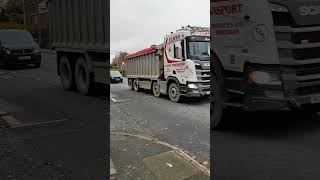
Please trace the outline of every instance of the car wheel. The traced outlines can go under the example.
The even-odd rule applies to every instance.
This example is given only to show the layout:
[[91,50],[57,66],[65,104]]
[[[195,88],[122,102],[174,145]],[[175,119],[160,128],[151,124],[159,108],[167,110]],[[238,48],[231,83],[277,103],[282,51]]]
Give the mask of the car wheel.
[[181,90],[179,86],[175,83],[171,83],[168,90],[169,97],[172,102],[176,102],[176,103],[180,102],[181,98]]
[[59,66],[60,74],[60,78],[63,89],[68,90],[73,90],[74,88],[74,78],[71,66],[69,59],[65,56],[63,56],[60,61]]

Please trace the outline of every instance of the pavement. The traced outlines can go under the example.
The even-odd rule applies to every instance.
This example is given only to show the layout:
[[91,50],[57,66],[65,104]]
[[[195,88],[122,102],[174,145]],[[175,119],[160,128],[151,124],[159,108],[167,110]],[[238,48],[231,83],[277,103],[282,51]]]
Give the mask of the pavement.
[[44,54],[41,68],[25,67],[21,67],[9,69],[0,69],[0,143],[0,179],[20,180],[39,179],[43,180],[62,179],[75,179],[79,180],[96,179],[107,179],[109,172],[109,139],[108,130],[109,104],[106,91],[98,93],[92,96],[83,96],[76,92],[63,90],[60,83],[59,77],[57,76],[55,54]]
[[110,179],[113,180],[119,179],[120,180],[132,179],[143,180],[208,180],[210,179],[208,171],[203,167],[195,162],[189,157],[177,149],[165,143],[140,136],[130,135],[123,133],[113,133],[111,136],[111,151],[110,151],[112,160],[110,162],[111,167],[110,172],[111,176]]

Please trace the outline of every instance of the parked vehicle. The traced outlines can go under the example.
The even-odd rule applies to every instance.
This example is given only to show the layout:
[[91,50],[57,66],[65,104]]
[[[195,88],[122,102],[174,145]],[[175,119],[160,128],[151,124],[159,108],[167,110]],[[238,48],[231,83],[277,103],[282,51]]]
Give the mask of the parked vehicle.
[[116,83],[120,83],[118,82],[123,83],[123,78],[122,74],[118,71],[110,71],[110,74],[111,82]]
[[32,36],[29,32],[22,30],[9,29],[5,30],[0,30],[0,65],[3,66],[12,66],[32,64],[36,67],[40,67],[41,63],[41,52],[38,45],[37,44],[34,40]]
[[211,3],[212,33],[213,37],[212,68],[212,100],[211,104],[212,110],[212,127],[217,127],[223,116],[224,112],[229,109],[235,109],[247,111],[292,110],[305,110],[313,112],[320,111],[320,19],[320,1],[308,0],[292,0],[288,1],[282,0],[240,0],[236,1],[230,0],[213,0]]
[[98,84],[108,85],[110,76],[108,64],[110,55],[109,48],[109,1],[93,0],[88,1],[78,0],[69,1],[61,0],[49,0],[49,36],[51,49],[55,50],[57,54],[57,60],[58,74],[60,77],[62,85],[65,90],[71,90],[76,88],[81,94],[88,95],[96,87],[103,87],[94,85]]
[[164,43],[158,46],[154,45],[147,49],[128,55],[127,66],[127,70],[128,84],[130,89],[137,91],[141,89],[147,89],[152,90],[154,95],[158,97],[162,94],[169,95],[170,100],[174,102],[179,102],[182,96],[191,97],[199,97],[211,95],[210,94],[210,28],[187,26],[165,37]]

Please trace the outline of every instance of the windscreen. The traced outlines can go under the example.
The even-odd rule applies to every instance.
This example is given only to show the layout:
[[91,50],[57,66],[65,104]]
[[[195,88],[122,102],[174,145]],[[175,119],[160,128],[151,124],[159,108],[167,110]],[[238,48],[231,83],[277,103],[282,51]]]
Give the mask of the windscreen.
[[0,39],[3,44],[12,44],[29,43],[33,43],[34,41],[30,33],[26,32],[8,31],[4,32],[0,32]]
[[188,58],[194,60],[203,60],[207,61],[210,60],[210,42],[208,41],[191,41],[189,42],[188,43]]
[[110,74],[111,76],[120,77],[122,76],[120,72],[118,71],[110,71]]

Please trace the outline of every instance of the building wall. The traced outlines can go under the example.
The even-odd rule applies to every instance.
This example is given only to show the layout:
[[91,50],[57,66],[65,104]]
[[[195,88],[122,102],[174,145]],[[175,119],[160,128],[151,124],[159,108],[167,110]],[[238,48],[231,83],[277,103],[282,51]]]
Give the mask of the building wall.
[[[25,0],[26,17],[28,25],[29,24],[38,25],[38,24],[43,25],[48,25],[48,0]],[[39,15],[40,13],[40,17]]]
[[41,31],[40,33],[33,34],[36,40],[42,48],[48,48],[48,40],[49,42],[48,33],[48,23],[49,19],[48,8],[48,0],[24,0],[25,2],[25,7],[26,17],[27,27],[31,25],[38,27],[42,30]]

